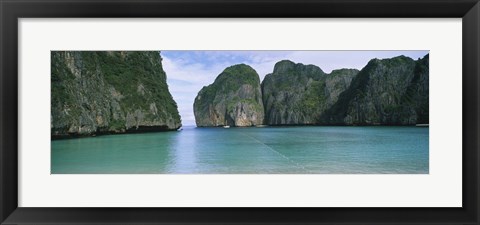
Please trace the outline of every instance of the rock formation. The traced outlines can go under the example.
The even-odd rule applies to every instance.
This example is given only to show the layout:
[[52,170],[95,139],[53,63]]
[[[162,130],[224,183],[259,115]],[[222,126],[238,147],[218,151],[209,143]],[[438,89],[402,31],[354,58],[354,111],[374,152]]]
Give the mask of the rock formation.
[[406,125],[429,124],[429,54],[423,58],[416,60],[404,56],[400,56],[389,59],[373,59],[360,71],[353,69],[344,69],[334,70],[329,74],[324,73],[319,67],[312,65],[305,65],[285,60],[276,63],[273,73],[266,75],[261,85],[261,92],[258,86],[258,76],[253,69],[245,65],[239,65],[227,68],[223,73],[219,75],[213,84],[202,89],[195,100],[194,108],[196,121],[198,126],[220,126],[224,125],[243,126],[249,126],[263,123],[269,125]]
[[265,107],[265,123],[269,125],[296,125],[317,124],[319,119],[327,109],[335,103],[342,92],[348,88],[352,79],[358,72],[358,70],[352,69],[345,69],[335,70],[328,74],[324,73],[319,67],[312,65],[304,65],[300,63],[296,64],[287,60],[277,62],[272,73],[267,75],[262,83],[263,102]]
[[57,51],[51,53],[51,138],[72,137],[108,133],[117,133],[174,130],[182,126],[176,103],[169,92],[166,80],[166,75],[163,69],[159,52],[129,52],[81,51]]
[[214,83],[201,89],[194,101],[194,112],[197,126],[201,127],[210,126],[222,126],[226,125],[239,127],[259,125],[263,123],[264,115],[264,111],[259,77],[256,71],[252,68],[244,64],[239,64],[227,68],[215,79]]
[[427,54],[425,57],[416,61],[410,58],[403,56],[383,60],[375,59],[371,60],[359,73],[352,81],[350,87],[340,95],[338,100],[322,117],[320,124],[353,125],[412,125],[420,123],[428,123],[429,103],[428,99],[429,93],[429,57]]

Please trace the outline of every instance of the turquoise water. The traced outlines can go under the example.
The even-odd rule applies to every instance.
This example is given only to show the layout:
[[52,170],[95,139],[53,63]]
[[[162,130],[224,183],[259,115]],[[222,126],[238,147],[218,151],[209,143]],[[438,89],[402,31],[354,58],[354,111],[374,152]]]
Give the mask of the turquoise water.
[[51,156],[51,173],[56,174],[141,174],[145,173],[164,174],[303,174],[309,173],[322,174],[368,174],[391,173],[398,174],[429,173],[429,128],[409,127],[276,127],[254,128],[205,128],[185,127],[182,131],[138,134],[111,135],[85,138],[52,141]]

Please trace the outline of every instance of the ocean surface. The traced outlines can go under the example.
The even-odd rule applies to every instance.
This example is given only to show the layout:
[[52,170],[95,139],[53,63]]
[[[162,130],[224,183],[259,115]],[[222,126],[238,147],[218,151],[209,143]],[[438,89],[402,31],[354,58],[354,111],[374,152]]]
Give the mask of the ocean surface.
[[307,127],[294,127],[208,128],[184,127],[182,131],[136,134],[109,135],[103,136],[51,141],[51,174],[58,174],[385,174],[429,174],[429,127],[339,127],[309,126]]

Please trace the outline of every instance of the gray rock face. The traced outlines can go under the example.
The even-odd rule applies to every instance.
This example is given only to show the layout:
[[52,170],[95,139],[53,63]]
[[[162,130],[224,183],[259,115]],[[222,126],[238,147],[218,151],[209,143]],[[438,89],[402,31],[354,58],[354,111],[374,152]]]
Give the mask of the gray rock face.
[[168,90],[166,82],[166,75],[162,67],[159,52],[103,52],[67,51],[67,52],[51,52],[51,67],[52,71],[51,84],[51,134],[52,138],[70,137],[106,133],[116,133],[173,130],[178,128],[182,125],[176,104]]
[[[412,124],[413,120],[415,120],[417,124],[429,124],[429,55],[426,55],[423,59],[417,60],[412,80],[401,100],[401,109],[398,111],[401,112],[400,116],[406,116],[411,118],[408,124]],[[404,121],[402,124],[406,124]]]
[[351,82],[350,87],[340,95],[338,100],[322,117],[321,124],[355,125],[412,125],[418,123],[428,123],[428,91],[429,55],[415,62],[413,59],[403,56],[383,60],[373,59],[359,73]]
[[213,84],[202,88],[195,99],[194,104],[194,112],[197,126],[201,127],[212,126],[222,126],[226,125],[233,126],[251,126],[263,124],[264,114],[259,76],[256,71],[248,65],[241,64],[226,68],[215,80]]
[[349,87],[351,80],[358,72],[358,70],[352,69],[345,69],[335,70],[330,74],[326,74],[318,66],[310,65],[296,64],[288,60],[284,60],[279,62],[275,65],[273,73],[267,75],[262,83],[263,102],[265,107],[265,123],[269,125],[298,125],[317,124],[319,119],[328,108],[336,102],[340,94]]

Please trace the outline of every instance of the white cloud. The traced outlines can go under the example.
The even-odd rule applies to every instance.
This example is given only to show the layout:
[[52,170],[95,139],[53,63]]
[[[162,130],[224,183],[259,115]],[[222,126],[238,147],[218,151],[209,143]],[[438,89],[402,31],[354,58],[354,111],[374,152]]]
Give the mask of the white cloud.
[[193,105],[194,99],[201,88],[210,84],[216,77],[216,76],[222,72],[226,65],[220,65],[208,68],[204,65],[196,63],[190,64],[185,59],[172,60],[167,57],[163,56],[162,64],[167,76],[167,82],[169,86],[169,89],[174,99],[177,103],[182,120],[182,125],[194,125],[195,121],[193,113]]

